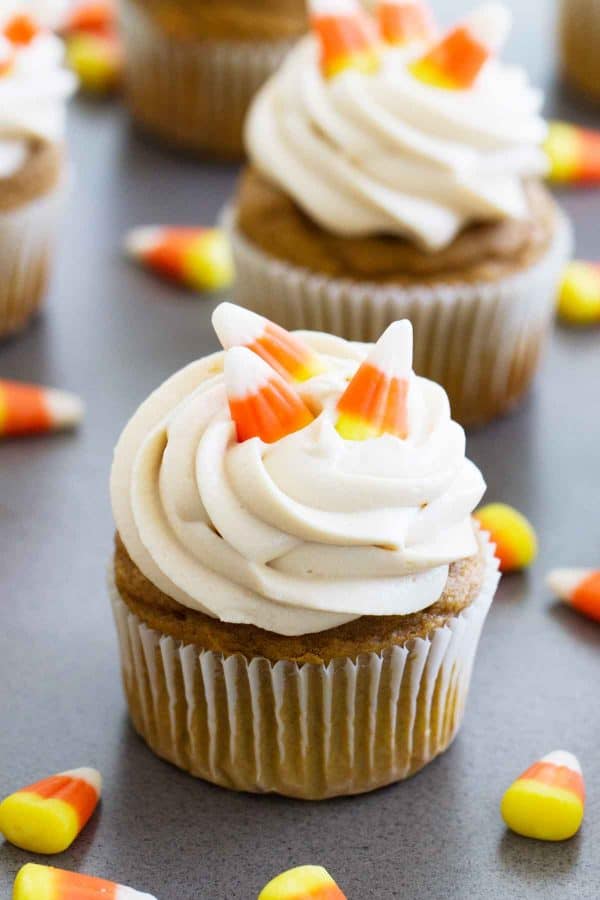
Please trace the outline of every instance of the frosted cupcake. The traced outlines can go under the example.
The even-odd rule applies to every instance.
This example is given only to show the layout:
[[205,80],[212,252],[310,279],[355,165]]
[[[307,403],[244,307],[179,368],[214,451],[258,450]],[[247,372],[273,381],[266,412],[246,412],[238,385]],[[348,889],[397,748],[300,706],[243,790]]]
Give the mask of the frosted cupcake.
[[40,18],[36,17],[37,4],[15,2],[4,5],[0,11],[0,337],[19,331],[39,309],[45,293],[49,267],[65,183],[64,135],[66,102],[75,88],[75,78],[62,66],[63,44],[42,24],[51,13],[51,3],[40,4]]
[[478,638],[498,581],[497,564],[486,535],[474,526],[471,514],[485,490],[479,470],[465,458],[465,433],[451,418],[445,390],[411,372],[412,330],[408,321],[392,324],[374,348],[318,333],[292,334],[241,308],[224,304],[215,312],[214,326],[226,350],[193,363],[174,375],[143,403],[124,430],[115,452],[110,488],[117,531],[111,592],[120,643],[124,686],[134,727],[158,755],[199,777],[233,789],[315,799],[367,791],[412,775],[449,745],[461,723]]
[[293,43],[306,29],[305,0],[147,0],[120,0],[121,21],[126,51],[126,98],[133,117],[141,126],[169,143],[189,151],[236,158],[243,154],[242,127],[249,103],[256,90],[277,67]]
[[229,215],[238,275],[235,297],[239,303],[273,318],[286,327],[326,330],[353,340],[375,340],[392,320],[407,316],[415,327],[415,371],[441,383],[449,393],[454,415],[465,425],[484,421],[513,407],[526,391],[535,372],[552,316],[557,280],[570,251],[570,227],[539,180],[547,165],[541,146],[547,127],[539,115],[542,96],[530,87],[522,70],[501,64],[496,57],[508,30],[508,11],[490,3],[441,38],[408,33],[403,44],[400,18],[395,43],[384,13],[394,2],[378,4],[379,25],[354,9],[351,0],[339,0],[339,15],[314,14],[314,34],[303,40],[255,99],[247,122],[246,139],[251,164],[243,176],[235,208]]

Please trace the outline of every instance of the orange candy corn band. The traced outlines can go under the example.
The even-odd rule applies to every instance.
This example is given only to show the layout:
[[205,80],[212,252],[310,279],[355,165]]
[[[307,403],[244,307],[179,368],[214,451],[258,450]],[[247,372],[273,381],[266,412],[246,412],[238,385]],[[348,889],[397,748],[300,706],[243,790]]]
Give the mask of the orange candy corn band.
[[489,56],[489,51],[474,39],[467,28],[461,27],[452,32],[427,54],[411,66],[411,70],[418,79],[431,85],[451,89],[466,89],[472,85]]
[[4,35],[15,45],[20,46],[27,46],[36,36],[40,30],[31,17],[26,14],[20,14],[12,17],[5,25],[3,31]]
[[45,399],[43,391],[36,386],[4,381],[0,381],[0,434],[15,435],[48,431],[52,428],[52,420]]
[[576,588],[571,599],[571,605],[581,612],[590,617],[600,621],[600,571],[596,571],[584,578]]
[[429,8],[418,0],[399,0],[395,2],[391,0],[382,0],[377,6],[377,13],[380,35],[387,44],[399,46],[417,40],[425,40],[431,37],[435,32],[434,22]]
[[384,433],[390,433],[402,438],[406,438],[408,431],[407,406],[408,382],[395,378],[389,379],[386,375],[367,362],[362,364],[338,403],[337,409],[340,414],[350,420],[362,420],[374,436]]
[[313,377],[323,371],[325,367],[315,352],[300,338],[278,325],[255,313],[231,303],[226,302],[219,305],[215,310],[212,317],[213,326],[223,348],[227,350],[236,346],[243,346],[253,351],[285,378],[301,382]]
[[84,2],[76,4],[67,17],[63,30],[66,34],[85,32],[96,34],[105,34],[116,27],[116,12],[114,4],[108,0],[99,0],[99,2]]
[[580,773],[573,770],[566,766],[557,765],[549,762],[539,761],[530,766],[519,778],[519,780],[530,779],[546,785],[568,791],[576,795],[583,803],[585,799],[585,789],[583,779]]
[[549,125],[548,135],[544,146],[550,166],[549,179],[555,183],[574,184],[589,184],[600,183],[600,131],[583,128],[562,121],[553,121]]
[[326,78],[330,78],[349,68],[354,68],[366,73],[375,72],[380,64],[375,24],[367,14],[353,3],[348,3],[348,10],[336,14],[314,12],[311,18],[312,29],[319,41],[321,52],[321,69]]
[[231,285],[234,276],[232,256],[227,238],[220,228],[151,226],[133,229],[125,238],[126,253],[165,278],[198,290],[218,290]]
[[42,780],[28,787],[21,789],[20,793],[31,793],[43,798],[53,798],[61,800],[69,804],[76,811],[81,829],[86,824],[94,811],[98,802],[98,794],[92,785],[83,779],[75,778],[66,774],[59,774]]

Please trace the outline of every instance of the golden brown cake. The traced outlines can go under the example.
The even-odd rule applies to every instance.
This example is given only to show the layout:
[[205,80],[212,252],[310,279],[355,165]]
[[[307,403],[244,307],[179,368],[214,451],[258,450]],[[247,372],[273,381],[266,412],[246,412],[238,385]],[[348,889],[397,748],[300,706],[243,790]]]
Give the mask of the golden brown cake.
[[411,372],[412,330],[408,321],[393,323],[373,348],[321,334],[293,335],[242,308],[225,303],[216,309],[212,322],[226,351],[193,363],[171,377],[136,412],[118,441],[110,480],[117,534],[109,586],[119,636],[125,693],[135,729],[158,755],[201,778],[230,788],[313,799],[365,791],[408,777],[448,747],[460,727],[479,635],[498,581],[497,562],[487,536],[474,525],[471,515],[485,488],[480,472],[464,457],[464,432],[451,418],[444,390]]
[[560,6],[559,39],[562,69],[569,84],[596,102],[600,100],[600,61],[598,53],[600,42],[600,0],[562,0]]
[[307,27],[304,0],[187,0],[120,0],[121,20],[126,49],[126,97],[132,116],[141,127],[170,144],[191,152],[237,158],[243,155],[242,125],[253,94],[277,66],[293,43]]

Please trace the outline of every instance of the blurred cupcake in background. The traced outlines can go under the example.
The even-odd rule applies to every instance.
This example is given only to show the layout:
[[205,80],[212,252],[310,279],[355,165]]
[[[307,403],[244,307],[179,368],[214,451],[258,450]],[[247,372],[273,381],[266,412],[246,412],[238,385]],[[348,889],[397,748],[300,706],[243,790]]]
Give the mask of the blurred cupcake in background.
[[66,180],[64,143],[66,102],[75,89],[75,77],[63,67],[63,44],[49,29],[63,4],[22,2],[5,2],[0,10],[0,338],[19,331],[37,311],[44,297],[52,248]]
[[306,29],[305,0],[146,0],[120,0],[120,16],[126,56],[126,97],[132,116],[145,129],[173,145],[189,151],[236,158],[243,154],[242,130],[244,117],[251,99],[257,89],[277,67],[293,43]]
[[562,67],[565,77],[572,86],[583,92],[596,101],[600,101],[600,56],[598,50],[600,46],[600,0],[561,0],[559,24],[559,37]]
[[440,37],[422,3],[378,2],[371,18],[351,0],[339,0],[333,15],[322,0],[313,0],[313,34],[303,39],[256,97],[247,121],[246,140],[251,163],[243,175],[235,208],[229,216],[237,273],[235,300],[287,327],[326,330],[353,340],[374,341],[392,320],[408,317],[415,328],[415,371],[445,386],[456,418],[463,424],[481,423],[514,407],[530,385],[552,320],[557,281],[571,250],[570,226],[542,184],[547,162],[541,147],[548,127],[540,116],[542,94],[531,87],[522,69],[502,64],[497,57],[511,27],[509,11],[500,4],[486,4]]

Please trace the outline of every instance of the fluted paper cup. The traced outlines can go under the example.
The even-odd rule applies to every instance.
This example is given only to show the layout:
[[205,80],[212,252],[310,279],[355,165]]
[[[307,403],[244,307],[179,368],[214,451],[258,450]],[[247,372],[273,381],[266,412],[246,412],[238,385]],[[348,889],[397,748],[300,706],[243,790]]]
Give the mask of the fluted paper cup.
[[596,101],[600,103],[600,57],[598,51],[600,44],[600,0],[562,0],[560,10],[559,38],[562,67],[565,75],[570,84]]
[[441,384],[449,395],[453,417],[464,425],[480,424],[515,407],[530,386],[550,330],[560,275],[572,252],[572,232],[567,218],[559,213],[553,242],[541,259],[526,269],[495,282],[403,287],[340,279],[314,273],[271,257],[251,242],[237,229],[234,210],[226,209],[221,218],[230,235],[236,268],[235,302],[264,315],[287,328],[326,331],[350,340],[374,342],[392,321],[408,317],[414,325],[414,371]]
[[487,535],[479,534],[485,559],[485,572],[479,595],[469,607],[425,638],[378,653],[364,653],[356,659],[338,658],[325,665],[229,656],[207,651],[200,646],[181,643],[146,626],[126,605],[115,586],[111,571],[109,586],[119,640],[124,687],[134,727],[157,755],[201,778],[227,788],[252,792],[274,792],[298,798],[315,799],[365,792],[409,777],[449,746],[461,724],[480,633],[498,583],[498,567]]
[[120,0],[120,18],[126,56],[125,93],[130,112],[139,125],[169,143],[187,151],[239,158],[243,156],[242,132],[244,119],[251,100],[257,90],[280,63],[293,44],[291,40],[253,41],[182,40],[165,33],[134,0]]
[[0,338],[4,338],[23,329],[40,308],[44,300],[55,236],[63,204],[65,189],[64,182],[47,194],[12,211],[0,213]]

